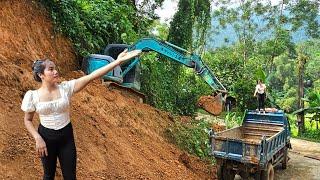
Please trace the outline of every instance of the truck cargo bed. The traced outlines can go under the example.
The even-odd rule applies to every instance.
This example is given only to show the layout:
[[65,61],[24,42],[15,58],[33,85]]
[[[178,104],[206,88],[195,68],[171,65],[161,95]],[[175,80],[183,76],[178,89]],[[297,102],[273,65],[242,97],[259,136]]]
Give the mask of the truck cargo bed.
[[267,124],[257,123],[249,122],[251,123],[246,123],[242,126],[230,129],[216,134],[216,139],[222,139],[220,140],[230,139],[239,140],[252,144],[260,144],[263,137],[264,135],[267,139],[275,135],[279,132],[283,130],[283,127],[279,125],[275,124]]
[[216,133],[213,132],[211,136],[211,145],[212,153],[217,159],[219,164],[231,163],[233,168],[236,167],[249,168],[255,167],[255,170],[260,169],[266,169],[268,162],[272,162],[272,164],[280,162],[284,158],[285,147],[290,145],[290,132],[288,122],[286,117],[282,111],[278,112],[261,114],[254,111],[246,111],[243,121],[241,126]]

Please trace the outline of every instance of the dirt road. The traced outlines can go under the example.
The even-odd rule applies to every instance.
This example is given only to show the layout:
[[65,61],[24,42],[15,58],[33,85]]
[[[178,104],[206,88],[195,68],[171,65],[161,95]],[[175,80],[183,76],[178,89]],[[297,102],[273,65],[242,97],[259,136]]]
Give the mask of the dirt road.
[[288,168],[285,170],[283,170],[279,167],[276,168],[275,175],[275,179],[278,180],[320,180],[320,143],[311,142],[303,140],[297,139],[292,138],[291,141],[293,150],[290,150],[289,155],[290,159],[288,164]]
[[[289,153],[290,160],[289,161],[288,166],[286,170],[281,169],[281,164],[275,168],[275,180],[320,180],[320,143],[318,143],[297,139],[292,138],[291,140],[292,148]],[[241,177],[236,176],[235,180],[241,180]]]

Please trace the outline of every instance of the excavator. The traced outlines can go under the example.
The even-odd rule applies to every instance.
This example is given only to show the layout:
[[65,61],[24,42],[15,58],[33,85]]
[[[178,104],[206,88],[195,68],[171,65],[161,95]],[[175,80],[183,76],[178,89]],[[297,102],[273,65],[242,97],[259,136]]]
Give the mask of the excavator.
[[[84,59],[82,63],[82,70],[87,74],[89,74],[95,70],[110,63],[116,59],[118,55],[126,48],[130,51],[137,49],[143,52],[148,52],[152,51],[162,55],[189,68],[194,69],[195,73],[201,77],[213,90],[213,95],[203,96],[198,99],[198,106],[199,106],[211,114],[218,115],[223,111],[225,96],[227,94],[227,90],[215,76],[208,66],[203,62],[200,56],[192,53],[171,43],[153,38],[142,38],[132,45],[120,44],[110,44],[105,48],[104,55],[98,54],[92,54]],[[141,97],[145,97],[140,91],[141,82],[140,81],[140,74],[141,70],[140,63],[140,58],[136,57],[128,62],[115,68],[107,74],[102,77],[104,83],[108,86],[116,86],[128,89]]]

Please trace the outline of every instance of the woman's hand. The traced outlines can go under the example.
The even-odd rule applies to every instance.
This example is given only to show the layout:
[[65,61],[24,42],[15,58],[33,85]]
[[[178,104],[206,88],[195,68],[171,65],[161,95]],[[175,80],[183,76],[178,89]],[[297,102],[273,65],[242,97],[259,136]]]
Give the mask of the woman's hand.
[[127,48],[126,50],[119,54],[117,60],[112,62],[107,65],[95,70],[95,71],[90,74],[77,79],[76,80],[73,92],[75,93],[80,91],[81,90],[88,84],[93,80],[99,78],[103,76],[113,69],[117,66],[124,62],[137,56],[143,51],[139,50],[135,50],[128,52]]
[[48,156],[48,152],[46,147],[46,143],[45,142],[41,136],[40,136],[35,139],[36,141],[36,151],[40,158],[41,157]]
[[135,50],[128,52],[128,50],[126,49],[118,55],[117,60],[118,62],[119,60],[121,64],[122,63],[128,60],[140,55],[142,51],[140,50]]

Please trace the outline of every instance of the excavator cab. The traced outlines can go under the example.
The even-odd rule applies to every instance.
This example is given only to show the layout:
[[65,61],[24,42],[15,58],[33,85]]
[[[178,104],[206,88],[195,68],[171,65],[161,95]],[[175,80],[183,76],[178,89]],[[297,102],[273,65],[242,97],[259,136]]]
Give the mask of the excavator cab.
[[[167,42],[151,38],[146,38],[138,41],[134,44],[130,46],[123,44],[111,44],[106,47],[103,55],[91,55],[84,59],[82,68],[84,72],[88,74],[100,67],[108,64],[116,59],[119,54],[126,48],[130,51],[136,49],[142,50],[143,52],[154,51],[167,57],[171,60],[175,61],[189,68],[193,68],[196,73],[203,78],[206,83],[214,89],[214,95],[202,96],[198,101],[198,106],[199,106],[208,112],[214,115],[219,115],[223,110],[227,91],[214,75],[207,65],[206,66],[199,56],[191,53],[186,50]],[[108,87],[112,86],[113,87],[117,86],[127,91],[131,91],[132,92],[140,97],[140,101],[146,97],[140,91],[141,84],[140,80],[141,68],[139,58],[135,58],[116,68],[111,72],[103,76],[103,81]]]
[[[145,95],[140,92],[141,84],[140,78],[141,68],[140,62],[136,64],[127,72],[124,77],[123,73],[128,67],[132,63],[133,59],[121,65],[116,67],[111,71],[102,77],[102,83],[110,89],[115,89],[120,90],[122,94],[131,98],[135,99],[140,102],[145,102]],[[92,54],[83,59],[82,64],[82,69],[84,73],[89,74],[95,70],[110,63],[114,61],[122,51],[123,51],[130,46],[123,44],[111,44],[106,47],[104,51],[104,55]]]
[[[141,66],[139,61],[138,63],[133,66],[126,74],[125,76],[121,76],[123,77],[123,81],[121,84],[126,87],[131,88],[137,91],[140,91],[141,85],[140,77],[141,71]],[[117,59],[118,55],[126,49],[130,47],[129,46],[125,44],[110,44],[105,48],[104,53],[104,55],[112,57],[113,59]],[[132,64],[133,60],[131,60],[121,65],[122,74],[126,69],[128,69],[129,64]]]
[[[82,64],[82,69],[84,73],[89,74],[96,70],[114,61],[114,60],[115,59],[110,56],[103,55],[97,54],[92,54],[83,59]],[[119,84],[121,84],[123,83],[122,70],[120,66],[116,67],[111,71],[102,77],[102,79],[110,81],[113,81]]]

